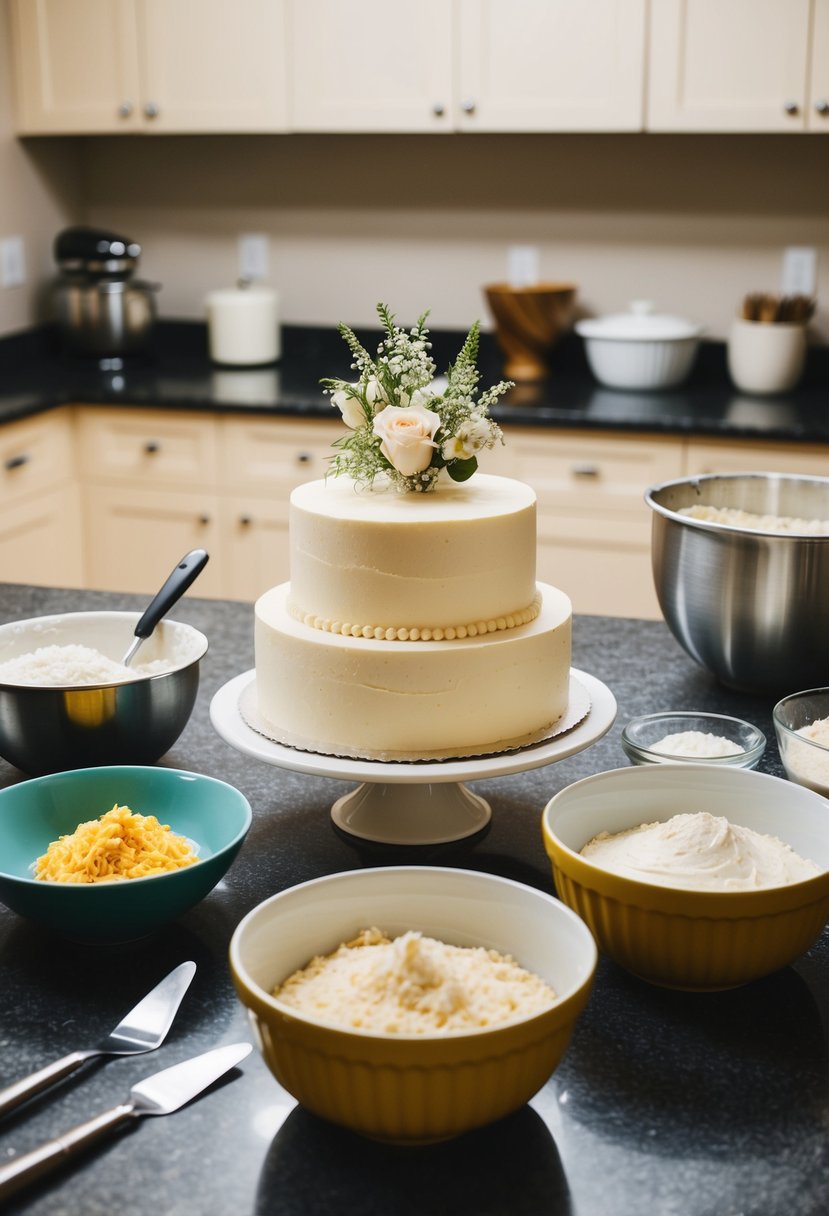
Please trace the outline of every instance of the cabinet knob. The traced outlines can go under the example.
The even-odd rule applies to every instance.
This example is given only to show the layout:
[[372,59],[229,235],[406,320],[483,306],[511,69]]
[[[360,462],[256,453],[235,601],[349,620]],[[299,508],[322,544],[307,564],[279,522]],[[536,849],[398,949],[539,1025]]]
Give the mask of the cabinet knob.
[[144,449],[145,453],[150,455],[155,454],[161,450],[161,444],[157,441],[151,440],[144,443]]
[[239,517],[239,524],[244,527],[247,527],[251,525],[253,521],[251,515],[244,514]]
[[799,106],[797,102],[792,100],[786,100],[783,107],[786,114],[792,116],[796,116],[799,112]]
[[468,114],[472,114],[475,112],[476,106],[474,99],[470,98],[466,98],[461,103],[461,108],[464,113]]
[[28,463],[31,459],[30,454],[22,453],[5,459],[4,466],[8,472],[21,467]]
[[436,102],[432,108],[433,115],[437,117],[442,117],[445,113],[445,105],[441,102]]
[[132,102],[128,100],[124,100],[118,107],[118,115],[122,118],[127,118],[132,115],[134,107]]
[[305,464],[311,462],[312,458],[311,453],[305,452],[299,452],[296,458],[298,463]]
[[202,514],[198,516],[198,521],[200,525],[205,526],[209,525],[211,521],[211,517],[207,514]]
[[822,98],[815,101],[815,110],[818,114],[823,115],[829,114],[829,100]]
[[585,464],[572,465],[570,470],[573,477],[581,479],[598,479],[601,474],[600,466]]
[[148,101],[144,107],[144,113],[147,118],[152,119],[159,115],[159,107],[156,102]]

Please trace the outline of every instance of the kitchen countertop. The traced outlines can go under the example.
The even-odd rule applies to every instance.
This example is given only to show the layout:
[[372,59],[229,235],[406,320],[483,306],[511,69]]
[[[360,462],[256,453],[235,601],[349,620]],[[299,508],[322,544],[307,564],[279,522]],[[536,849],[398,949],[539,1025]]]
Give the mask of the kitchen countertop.
[[[23,418],[68,402],[223,412],[250,412],[306,418],[332,418],[332,408],[319,386],[320,376],[351,378],[349,352],[334,327],[283,326],[283,356],[276,367],[251,369],[218,368],[209,362],[205,324],[168,321],[159,324],[148,352],[123,360],[123,367],[102,369],[95,360],[64,353],[52,328],[42,327],[0,340],[0,423]],[[666,435],[696,435],[829,443],[829,347],[811,346],[802,385],[789,394],[765,398],[738,393],[728,379],[724,344],[703,341],[692,375],[684,385],[666,392],[644,393],[611,390],[598,385],[587,367],[582,340],[572,332],[554,349],[549,380],[516,387],[491,410],[497,421],[512,425],[647,432]],[[501,359],[492,333],[481,334],[482,387],[502,378]],[[460,348],[465,334],[434,332],[431,339],[438,372],[443,373]],[[379,333],[357,331],[369,350],[374,349]]]
[[[829,1146],[829,938],[826,934],[795,966],[733,992],[703,995],[657,990],[603,959],[586,1009],[558,1071],[527,1107],[498,1124],[445,1144],[412,1150],[377,1145],[335,1128],[296,1107],[254,1053],[243,1065],[243,1075],[172,1116],[141,1121],[63,1172],[19,1197],[8,1210],[39,1216],[93,1216],[121,1212],[183,1216],[280,1213],[284,1216],[430,1216],[437,1212],[463,1216],[639,1216],[646,1211],[662,1216],[816,1216],[825,1212]],[[152,984],[183,959],[194,958],[199,970],[166,1043],[153,1056],[97,1063],[0,1123],[0,1161],[123,1099],[134,1081],[209,1047],[250,1037],[249,1025],[233,991],[226,962],[227,941],[242,915],[274,891],[328,872],[401,861],[394,851],[361,852],[333,831],[329,808],[350,784],[281,770],[239,755],[219,738],[209,722],[209,700],[222,685],[254,664],[251,605],[185,597],[174,614],[204,631],[210,641],[194,716],[162,764],[221,777],[243,790],[254,808],[251,832],[226,878],[207,899],[156,938],[123,949],[82,947],[58,940],[0,907],[0,1084],[5,1084],[70,1050],[95,1043]],[[574,665],[606,682],[618,701],[618,720],[608,735],[578,756],[529,772],[472,784],[493,805],[492,829],[477,843],[457,845],[418,860],[494,872],[552,892],[551,875],[539,832],[542,807],[555,792],[580,777],[627,764],[618,740],[623,723],[641,712],[685,707],[737,714],[757,724],[770,740],[760,770],[782,774],[771,722],[772,700],[728,692],[686,656],[661,622],[578,616],[574,623]],[[141,597],[0,585],[0,621],[68,610],[145,607]],[[21,779],[21,774],[0,760],[0,787]]]

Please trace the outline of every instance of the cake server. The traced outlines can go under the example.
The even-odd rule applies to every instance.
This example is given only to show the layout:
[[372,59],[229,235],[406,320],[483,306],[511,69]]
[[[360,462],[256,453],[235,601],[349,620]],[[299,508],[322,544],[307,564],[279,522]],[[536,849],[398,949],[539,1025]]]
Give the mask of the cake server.
[[204,549],[195,549],[186,554],[175,567],[141,616],[134,629],[134,637],[122,660],[123,664],[128,666],[143,643],[152,633],[158,623],[191,585],[209,560],[209,555]]
[[181,964],[172,971],[141,1000],[97,1046],[87,1050],[73,1052],[0,1091],[0,1117],[26,1100],[70,1074],[88,1060],[103,1055],[128,1055],[144,1053],[156,1049],[164,1041],[196,970],[196,963],[189,961]]
[[243,1060],[252,1050],[250,1043],[237,1043],[214,1049],[157,1073],[133,1085],[125,1102],[92,1118],[0,1167],[0,1202],[22,1186],[41,1177],[72,1156],[129,1120],[150,1115],[166,1115],[176,1111],[200,1094]]

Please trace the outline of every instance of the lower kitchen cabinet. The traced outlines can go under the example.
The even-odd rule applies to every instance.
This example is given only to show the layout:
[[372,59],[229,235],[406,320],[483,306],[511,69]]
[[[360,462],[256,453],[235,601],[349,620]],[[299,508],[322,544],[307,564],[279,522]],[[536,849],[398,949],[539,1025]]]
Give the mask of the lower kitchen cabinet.
[[157,590],[183,555],[194,548],[204,548],[210,555],[210,561],[200,576],[193,593],[202,596],[223,597],[225,593],[220,546],[220,523],[218,497],[201,491],[185,492],[92,484],[83,486],[83,504],[85,524],[87,586],[94,589],[117,590],[150,594]]
[[71,409],[59,409],[0,427],[0,578],[4,581],[80,588],[84,583],[80,500],[76,482]]
[[780,444],[737,441],[710,441],[693,439],[688,442],[686,456],[687,475],[735,472],[773,472],[819,476],[829,476],[829,447],[801,444]]
[[0,514],[0,577],[3,581],[72,588],[85,586],[80,522],[81,513],[77,487],[73,483],[3,504]]

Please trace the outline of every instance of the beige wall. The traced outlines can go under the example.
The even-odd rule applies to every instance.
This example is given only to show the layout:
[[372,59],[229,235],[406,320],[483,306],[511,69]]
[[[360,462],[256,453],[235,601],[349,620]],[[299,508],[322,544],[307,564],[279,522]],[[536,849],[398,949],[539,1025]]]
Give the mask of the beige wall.
[[540,247],[542,277],[577,282],[582,310],[601,313],[623,308],[632,297],[653,298],[662,309],[693,317],[722,338],[739,301],[747,291],[779,289],[782,251],[785,245],[813,245],[819,249],[820,309],[813,330],[816,339],[829,342],[829,140],[816,136],[296,136],[99,138],[83,144],[83,178],[90,219],[124,231],[144,244],[143,274],[162,283],[161,310],[167,316],[201,317],[206,291],[232,282],[237,275],[236,238],[240,232],[266,232],[270,242],[271,282],[280,290],[285,321],[370,323],[376,301],[384,298],[405,322],[430,306],[434,325],[463,327],[477,315],[488,323],[480,285],[506,276],[508,245],[525,242]]
[[19,141],[13,136],[12,93],[8,58],[9,48],[7,4],[0,0],[0,239],[11,236],[23,236],[28,279],[25,285],[0,289],[0,335],[25,328],[46,314],[48,285],[55,271],[51,250],[54,233],[80,216],[80,169],[76,146],[59,140]]

